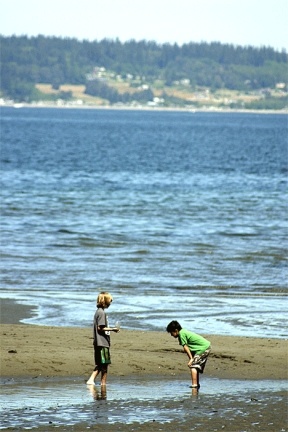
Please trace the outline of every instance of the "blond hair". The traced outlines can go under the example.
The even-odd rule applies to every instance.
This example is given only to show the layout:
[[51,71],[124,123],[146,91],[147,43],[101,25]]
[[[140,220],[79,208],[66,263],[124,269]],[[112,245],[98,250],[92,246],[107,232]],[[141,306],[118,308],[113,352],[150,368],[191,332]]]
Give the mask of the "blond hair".
[[102,307],[102,308],[110,304],[113,299],[110,293],[108,292],[102,292],[98,295],[97,300],[97,307]]

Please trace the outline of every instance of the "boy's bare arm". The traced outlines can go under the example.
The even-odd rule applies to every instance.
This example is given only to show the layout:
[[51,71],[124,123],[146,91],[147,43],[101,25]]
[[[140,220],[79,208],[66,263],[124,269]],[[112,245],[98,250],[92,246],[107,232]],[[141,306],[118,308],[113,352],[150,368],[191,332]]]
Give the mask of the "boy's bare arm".
[[188,346],[186,345],[184,345],[183,348],[186,353],[189,358],[188,366],[191,365],[191,364],[193,360],[193,356]]
[[102,332],[109,331],[116,332],[116,333],[120,332],[120,329],[116,327],[112,327],[98,326],[98,332]]

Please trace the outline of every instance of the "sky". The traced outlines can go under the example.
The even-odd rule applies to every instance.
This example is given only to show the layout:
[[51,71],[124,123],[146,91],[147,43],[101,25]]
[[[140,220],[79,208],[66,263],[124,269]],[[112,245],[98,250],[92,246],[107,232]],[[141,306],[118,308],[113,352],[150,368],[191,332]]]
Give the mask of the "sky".
[[75,38],[79,40],[99,41],[105,38],[112,39],[118,39],[123,42],[133,39],[137,41],[141,40],[154,41],[159,44],[168,43],[176,43],[180,45],[191,42],[218,42],[236,45],[257,47],[268,46],[280,51],[284,48],[288,52],[288,0],[283,0],[0,0],[0,34],[5,36],[18,35],[35,36],[39,35]]

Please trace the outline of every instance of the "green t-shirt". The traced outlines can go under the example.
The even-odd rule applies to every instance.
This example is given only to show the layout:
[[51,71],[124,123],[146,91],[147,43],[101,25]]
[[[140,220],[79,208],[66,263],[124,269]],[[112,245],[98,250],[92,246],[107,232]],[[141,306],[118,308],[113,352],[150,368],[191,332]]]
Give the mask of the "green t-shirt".
[[201,336],[185,329],[181,329],[179,332],[178,341],[179,339],[179,344],[183,346],[186,344],[194,356],[196,354],[201,355],[207,349],[210,347],[210,343],[208,340]]

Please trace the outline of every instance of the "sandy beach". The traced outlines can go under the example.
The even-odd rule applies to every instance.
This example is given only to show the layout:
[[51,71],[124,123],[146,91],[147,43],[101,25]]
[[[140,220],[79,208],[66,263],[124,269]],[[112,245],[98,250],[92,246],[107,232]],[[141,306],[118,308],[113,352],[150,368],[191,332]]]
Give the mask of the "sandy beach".
[[[71,328],[25,325],[18,322],[25,317],[30,316],[31,310],[26,306],[22,306],[10,301],[4,300],[1,305],[1,377],[10,377],[43,375],[48,377],[57,376],[81,376],[86,379],[93,368],[93,349],[92,328]],[[232,379],[287,379],[287,364],[288,344],[287,340],[228,336],[203,335],[211,342],[212,349],[205,372],[209,376]],[[147,375],[152,374],[171,375],[188,374],[186,355],[175,339],[165,332],[137,331],[121,329],[120,333],[111,335],[111,350],[112,362],[109,373],[118,376],[127,376],[136,374]]]
[[[89,376],[93,368],[93,351],[92,328],[67,328],[36,326],[21,324],[19,320],[30,314],[29,308],[19,306],[12,302],[1,301],[1,373],[2,383],[8,382],[13,379],[28,377],[40,377],[48,380],[54,377],[78,377],[84,383]],[[189,371],[187,367],[187,358],[175,339],[165,332],[137,331],[122,329],[119,334],[112,334],[111,352],[112,356],[112,364],[109,369],[109,379],[125,377],[129,379],[138,376],[148,380],[156,379],[173,379],[186,378],[189,385]],[[205,376],[223,379],[259,380],[287,380],[287,340],[275,339],[204,335],[211,341],[212,351],[206,366]],[[282,405],[278,405],[282,413],[281,424],[285,423],[285,413]],[[148,430],[149,426],[138,425],[134,430]],[[126,430],[115,426],[109,425],[108,429],[102,430]],[[266,415],[274,417],[268,408]],[[81,430],[81,426],[75,425],[74,430]],[[235,425],[235,431],[242,430]],[[60,430],[72,430],[67,427]]]
[[[64,328],[9,324],[1,324],[1,375],[7,377],[43,375],[48,377],[57,376],[82,376],[87,379],[93,367],[93,349],[91,333],[91,329],[75,328]],[[223,378],[246,379],[287,379],[287,341],[272,339],[263,339],[205,335],[212,344],[212,351],[205,371],[207,375]],[[111,349],[112,361],[109,373],[118,376],[126,376],[136,374],[154,374],[173,375],[186,374],[188,379],[187,359],[181,348],[171,336],[164,332],[153,332],[131,331],[122,329],[119,334],[112,334],[112,345]]]

